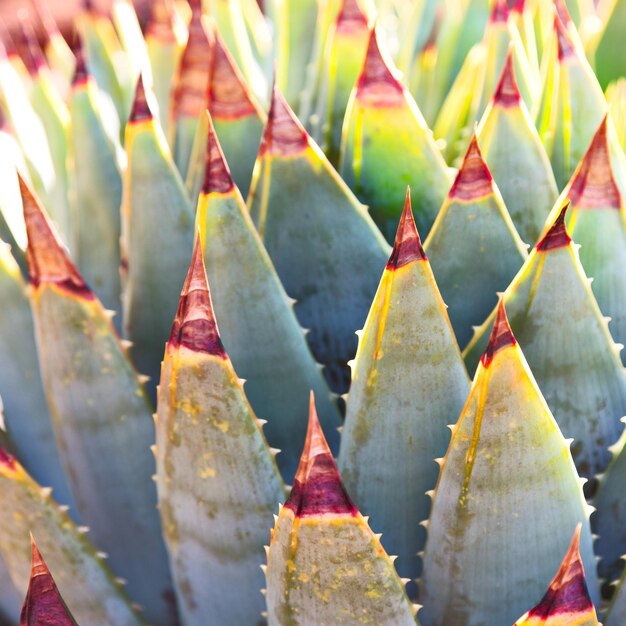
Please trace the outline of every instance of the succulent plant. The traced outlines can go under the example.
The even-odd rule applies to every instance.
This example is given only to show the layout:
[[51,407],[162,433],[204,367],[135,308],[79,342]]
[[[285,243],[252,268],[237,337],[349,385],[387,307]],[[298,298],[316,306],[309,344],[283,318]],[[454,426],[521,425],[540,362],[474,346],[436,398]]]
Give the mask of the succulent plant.
[[129,0],[112,0],[105,8],[85,0],[64,36],[45,2],[32,2],[11,28],[0,31],[0,626],[359,626],[593,626],[626,624],[626,376],[621,348],[626,339],[626,67],[617,51],[623,39],[624,6],[616,0],[152,0],[145,24]]

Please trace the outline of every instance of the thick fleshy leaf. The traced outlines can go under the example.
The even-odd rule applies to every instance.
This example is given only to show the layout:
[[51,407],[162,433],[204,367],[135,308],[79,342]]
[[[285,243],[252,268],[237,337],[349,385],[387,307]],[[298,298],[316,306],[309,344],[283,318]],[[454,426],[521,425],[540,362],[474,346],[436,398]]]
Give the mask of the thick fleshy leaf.
[[554,28],[542,62],[543,84],[542,93],[535,120],[536,125],[552,164],[557,186],[561,189],[565,186],[585,152],[606,111],[606,100],[591,67],[558,15],[554,15]]
[[534,8],[532,2],[525,0],[518,0],[512,5],[510,17],[515,24],[519,33],[532,72],[538,80],[540,76],[540,68],[537,38],[542,35],[536,31],[533,16]]
[[153,119],[140,78],[130,119],[126,127],[126,146],[128,165],[123,180],[122,225],[123,293],[122,299],[125,334],[134,344],[130,352],[140,372],[151,376],[153,386],[158,379],[164,344],[168,336],[178,297],[188,267],[193,245],[193,211],[159,124]]
[[626,570],[620,580],[611,603],[607,611],[606,616],[603,622],[604,626],[621,626],[626,619],[626,583],[624,582],[626,579]]
[[[605,470],[610,460],[608,446],[616,442],[622,430],[620,420],[626,413],[626,380],[619,356],[619,350],[609,333],[607,320],[602,316],[575,249],[565,228],[565,209],[563,209],[546,234],[529,255],[524,265],[503,294],[513,331],[522,348],[544,396],[564,435],[573,438],[572,454],[580,475],[588,479]],[[469,372],[473,371],[487,341],[489,330],[496,314],[494,310],[463,352]],[[593,485],[588,485],[588,492],[593,491]]]
[[340,417],[330,395],[320,368],[313,358],[294,313],[292,301],[288,298],[264,247],[249,216],[242,197],[232,179],[208,113],[207,122],[210,130],[205,149],[205,176],[197,210],[196,222],[204,245],[204,255],[222,336],[237,373],[247,381],[246,393],[259,418],[269,421],[265,431],[271,445],[282,450],[277,460],[287,482],[293,481],[306,431],[307,395],[312,388],[317,395],[323,424],[331,435],[331,447],[338,450]]
[[327,377],[335,391],[345,391],[350,380],[346,364],[354,355],[356,348],[355,331],[362,327],[375,292],[380,272],[389,254],[389,247],[362,205],[356,199],[306,132],[275,86],[272,104],[256,166],[248,202],[248,208],[289,296],[296,298],[296,313],[301,323],[312,331],[308,337],[315,358],[327,367]]
[[427,124],[434,124],[438,111],[434,109],[434,93],[435,69],[438,52],[432,40],[429,40],[417,56],[413,64],[411,73],[408,77],[409,88],[426,120]]
[[119,314],[121,310],[120,257],[120,248],[122,181],[121,175],[123,155],[119,144],[115,145],[106,131],[100,110],[96,84],[87,69],[82,53],[77,50],[77,68],[73,81],[70,102],[69,167],[72,183],[73,223],[74,238],[71,246],[77,263],[83,276],[105,307]]
[[555,564],[561,560],[576,526],[582,523],[581,552],[586,568],[591,596],[597,602],[598,594],[591,534],[588,521],[589,512],[569,447],[547,405],[507,322],[504,306],[500,303],[488,346],[481,359],[466,404],[452,433],[452,440],[443,462],[433,501],[425,550],[420,601],[425,604],[420,618],[426,626],[445,624],[495,626],[512,623],[527,607],[529,599],[540,598],[553,577]]
[[623,150],[626,151],[626,78],[621,78],[615,82],[610,84],[606,91],[606,97],[607,101],[615,127],[618,140]]
[[472,336],[472,326],[479,324],[497,302],[497,292],[505,288],[521,266],[526,256],[526,249],[516,230],[480,151],[475,134],[471,140],[459,172],[425,243],[425,247],[444,301],[449,307],[448,312],[460,346],[465,346]]
[[213,38],[202,14],[200,3],[196,2],[192,6],[191,18],[187,42],[173,81],[169,112],[169,139],[174,159],[180,173],[184,178],[188,170],[196,130],[206,108],[207,90],[213,58]]
[[3,626],[13,626],[19,622],[20,606],[21,601],[11,579],[6,564],[0,554],[0,623]]
[[452,177],[427,125],[412,96],[398,79],[380,50],[376,29],[372,29],[364,65],[347,108],[343,134],[339,172],[360,200],[370,208],[370,214],[388,240],[392,243],[402,204],[404,189],[409,183],[416,208],[416,221],[420,232],[427,234],[452,183]]
[[363,67],[370,35],[367,15],[362,0],[343,0],[326,42],[323,57],[323,66],[315,114],[315,124],[312,123],[312,136],[320,145],[332,164],[336,166],[339,160],[343,121],[352,89]]
[[520,95],[514,71],[513,55],[510,51],[497,89],[481,120],[477,133],[485,160],[497,184],[512,220],[522,240],[533,245],[538,240],[547,216],[556,200],[558,193],[550,162],[527,108]]
[[598,45],[594,52],[594,66],[596,75],[601,85],[605,86],[612,80],[622,77],[626,74],[626,66],[624,60],[623,55],[618,52],[622,48],[624,29],[626,25],[626,5],[618,0],[613,3],[613,10],[606,24],[606,28]]
[[49,624],[55,626],[77,626],[76,622],[64,601],[49,570],[47,565],[37,547],[34,539],[31,535],[32,552],[30,580],[25,600],[21,611],[20,626],[39,626],[43,624]]
[[52,570],[59,590],[78,623],[86,625],[95,624],[103,626],[140,626],[143,622],[131,606],[130,601],[104,562],[102,554],[96,551],[85,535],[86,528],[76,527],[65,511],[50,496],[49,491],[37,484],[11,455],[0,449],[0,488],[3,499],[0,509],[0,551],[10,573],[13,582],[24,598],[30,578],[30,564],[31,544],[28,533],[33,533]]
[[425,530],[416,524],[429,518],[430,501],[425,492],[434,489],[439,469],[432,459],[444,456],[449,440],[448,423],[459,415],[469,391],[469,382],[451,326],[431,269],[422,248],[412,215],[408,193],[393,249],[360,339],[354,366],[338,464],[348,492],[364,514],[369,515],[372,528],[382,533],[386,551],[399,555],[396,566],[400,575],[415,579],[419,574],[418,552],[424,548]]
[[[244,79],[216,30],[214,35],[214,56],[209,79],[207,106],[228,162],[232,164],[232,176],[243,196],[247,196],[266,118],[265,114],[248,88]],[[204,181],[206,145],[209,129],[208,118],[203,114],[197,129],[186,180],[186,184],[190,198],[194,201],[198,198]]]
[[129,0],[112,0],[111,7],[111,16],[121,47],[125,53],[125,58],[127,74],[124,79],[134,86],[140,74],[152,87],[152,72],[146,44],[133,3]]
[[149,449],[154,437],[150,406],[141,382],[127,357],[104,308],[87,286],[63,248],[43,210],[23,182],[21,186],[29,242],[27,253],[31,284],[33,288],[32,302],[39,359],[55,435],[82,521],[90,526],[95,543],[109,554],[111,567],[129,581],[129,592],[142,606],[153,624],[171,624],[175,622],[167,560],[156,505],[156,490],[151,478],[154,466]]
[[311,405],[307,437],[293,488],[289,498],[279,513],[271,536],[266,573],[268,620],[269,626],[284,626],[293,622],[305,626],[336,623],[339,619],[346,624],[368,624],[380,626],[415,626],[415,608],[411,605],[391,560],[380,543],[379,536],[374,534],[345,491],[334,460],[326,442],[311,398]]
[[284,497],[285,490],[272,454],[262,434],[261,425],[247,400],[242,384],[222,346],[212,305],[202,255],[202,246],[198,239],[164,356],[156,420],[156,450],[159,505],[175,581],[181,616],[186,626],[205,625],[209,614],[222,626],[260,625],[264,602],[259,590],[263,583],[263,575],[259,567],[273,514]]
[[9,433],[12,449],[27,469],[41,484],[53,488],[58,502],[74,506],[68,483],[61,465],[40,375],[32,316],[24,282],[19,269],[7,245],[0,242],[0,297],[3,304],[0,310],[0,394],[4,408],[4,422]]
[[514,626],[599,626],[596,612],[588,592],[583,564],[580,553],[580,537],[581,527],[578,526],[571,544],[561,564],[546,593],[538,604],[519,619]]

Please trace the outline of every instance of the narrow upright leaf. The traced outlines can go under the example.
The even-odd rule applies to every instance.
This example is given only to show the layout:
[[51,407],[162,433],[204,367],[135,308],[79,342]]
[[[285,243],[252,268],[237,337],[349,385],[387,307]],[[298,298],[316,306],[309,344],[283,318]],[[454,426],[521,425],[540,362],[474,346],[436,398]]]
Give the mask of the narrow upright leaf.
[[532,245],[538,240],[547,216],[556,200],[558,193],[550,162],[527,108],[520,95],[515,75],[512,52],[510,52],[495,93],[483,116],[477,131],[485,160],[497,184],[510,215],[522,240]]
[[379,536],[374,534],[345,491],[315,412],[312,397],[307,436],[295,482],[290,495],[277,518],[271,537],[266,574],[268,619],[269,626],[334,624],[340,620],[345,624],[387,626],[415,626],[415,608],[411,605],[391,560],[380,543]]
[[606,98],[616,130],[619,143],[624,151],[626,151],[626,78],[622,78],[609,85],[606,91]]
[[164,343],[167,339],[176,307],[177,298],[187,270],[193,244],[193,212],[160,126],[153,118],[141,78],[138,83],[132,114],[126,127],[126,150],[129,162],[123,178],[122,223],[123,294],[123,303],[125,335],[134,343],[131,352],[139,371],[150,376],[154,386],[158,380]]
[[[92,528],[94,542],[109,554],[113,570],[128,579],[129,593],[143,606],[150,621],[155,624],[172,624],[174,619],[167,559],[156,507],[156,490],[151,478],[154,466],[149,449],[154,436],[150,406],[144,390],[113,328],[110,317],[86,284],[64,249],[42,208],[25,184],[20,182],[29,242],[27,256],[33,294],[32,301],[38,350],[45,390],[63,463],[70,481],[81,520]],[[76,616],[87,625],[95,622]]]
[[172,565],[182,619],[187,626],[207,624],[207,615],[213,615],[221,626],[241,626],[261,623],[263,575],[259,567],[273,514],[284,497],[284,487],[274,460],[261,431],[261,424],[247,401],[243,386],[222,346],[212,305],[202,255],[202,246],[198,239],[164,356],[156,420],[157,481],[162,522]]
[[626,583],[624,582],[626,579],[626,570],[620,579],[616,589],[611,603],[607,610],[605,618],[603,622],[604,626],[621,626],[626,619]]
[[222,336],[237,373],[247,381],[246,393],[257,415],[268,422],[266,433],[271,445],[283,451],[276,459],[287,481],[293,480],[306,431],[307,395],[312,388],[317,395],[323,424],[329,431],[332,450],[338,450],[340,417],[331,398],[322,373],[309,351],[304,334],[295,316],[292,303],[285,292],[268,255],[249,216],[242,197],[232,179],[210,118],[207,112],[208,140],[205,146],[205,174],[197,210],[196,221],[204,246],[204,255]]
[[50,624],[56,626],[77,626],[76,622],[64,601],[49,570],[47,565],[38,549],[34,539],[31,534],[32,551],[30,580],[20,619],[20,626],[40,626],[44,624]]
[[581,552],[586,568],[592,599],[599,600],[589,520],[589,511],[569,448],[541,393],[507,321],[504,306],[500,303],[489,342],[477,370],[466,404],[452,433],[452,439],[442,465],[429,520],[420,597],[425,605],[420,618],[426,626],[445,624],[495,626],[512,623],[527,607],[529,599],[541,597],[553,576],[555,563],[559,562],[577,525],[582,523]]
[[418,552],[424,548],[425,530],[415,524],[428,518],[430,501],[425,492],[435,488],[439,468],[432,460],[444,456],[449,440],[449,432],[446,425],[460,413],[469,389],[469,382],[446,310],[422,247],[412,216],[408,192],[396,237],[396,241],[360,338],[347,405],[346,423],[343,429],[339,465],[347,489],[361,510],[369,516],[372,528],[383,533],[385,549],[400,556],[396,564],[400,575],[416,579],[419,573]]
[[427,125],[412,96],[395,75],[381,51],[375,28],[371,33],[364,65],[350,99],[346,113],[341,150],[340,173],[359,199],[370,208],[370,213],[388,241],[392,242],[399,216],[406,184],[410,185],[416,211],[418,229],[424,234],[428,233],[452,182],[452,177]]
[[483,158],[475,134],[471,140],[458,174],[425,243],[425,247],[444,301],[449,307],[448,312],[460,346],[465,346],[472,336],[472,327],[482,322],[497,300],[497,292],[503,289],[514,276],[526,257],[526,251],[505,206],[499,191]]
[[[626,380],[619,356],[619,350],[609,333],[607,320],[601,314],[575,248],[565,227],[565,206],[530,255],[503,295],[513,329],[550,409],[565,436],[573,438],[572,455],[580,476],[590,479],[607,468],[611,456],[607,447],[616,442],[622,430],[621,417],[626,415]],[[469,372],[473,371],[487,341],[490,326],[497,314],[494,310],[466,348],[464,355]],[[590,494],[593,490],[593,483],[586,486]]]
[[579,626],[599,626],[598,618],[587,588],[584,569],[580,553],[580,537],[581,529],[579,525],[576,530],[569,548],[561,564],[546,593],[538,605],[526,613],[513,626],[562,626],[568,624]]
[[296,298],[296,313],[301,323],[312,330],[308,338],[316,359],[327,367],[327,376],[334,390],[346,390],[350,377],[345,363],[353,357],[356,349],[355,331],[362,327],[375,292],[378,278],[389,254],[389,247],[362,205],[356,199],[309,136],[275,86],[272,103],[259,154],[248,200],[248,208],[289,296]]

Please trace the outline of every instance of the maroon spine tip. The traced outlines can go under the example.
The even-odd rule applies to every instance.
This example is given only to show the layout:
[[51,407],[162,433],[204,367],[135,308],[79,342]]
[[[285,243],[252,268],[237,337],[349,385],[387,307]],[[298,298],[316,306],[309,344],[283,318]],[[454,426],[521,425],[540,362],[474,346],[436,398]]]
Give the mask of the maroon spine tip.
[[468,148],[449,194],[449,198],[469,202],[493,193],[493,180],[488,167],[482,156],[475,132],[470,141]]
[[273,88],[272,99],[269,113],[260,148],[260,155],[267,153],[283,156],[291,156],[299,154],[305,151],[309,144],[308,134],[289,106],[276,84]]
[[220,144],[209,112],[207,110],[206,114],[208,121],[208,132],[206,153],[205,160],[205,171],[202,192],[208,194],[213,192],[226,193],[232,190],[235,186],[227,163]]
[[538,243],[536,247],[538,251],[546,252],[552,250],[568,246],[570,244],[571,240],[566,228],[565,219],[566,213],[570,204],[568,200],[567,202],[562,208],[558,216],[553,224],[545,235]]
[[90,76],[89,73],[86,61],[86,57],[82,42],[80,35],[76,33],[73,49],[76,61],[74,74],[72,80],[72,86],[77,87],[88,82]]
[[153,117],[148,101],[143,81],[143,78],[140,74],[137,84],[134,98],[129,118],[129,123],[144,121],[153,119]]
[[76,622],[70,612],[62,598],[53,578],[31,535],[31,546],[32,554],[30,580],[25,600],[22,609],[20,619],[20,626],[77,626]]
[[506,0],[495,0],[490,17],[490,23],[507,23],[509,16],[509,9]]
[[251,96],[245,81],[234,60],[215,29],[213,34],[215,43],[212,69],[210,77],[208,92],[208,105],[212,116],[216,118],[233,120],[254,115],[259,115],[259,111]]
[[22,59],[27,70],[31,76],[36,76],[42,68],[46,66],[46,61],[32,26],[28,18],[28,13],[24,10],[18,11],[18,18],[19,34],[21,41]]
[[572,177],[568,193],[568,197],[573,207],[590,209],[597,208],[609,208],[620,209],[622,204],[622,198],[613,175],[607,132],[608,115],[605,115],[588,148],[583,158]]
[[36,287],[42,284],[52,283],[75,295],[91,300],[95,297],[86,284],[65,249],[53,225],[42,207],[27,184],[18,173],[19,186],[23,205],[24,217],[28,241],[26,256],[31,284]]
[[514,64],[513,51],[510,50],[507,57],[500,79],[493,98],[495,105],[505,108],[517,107],[520,103],[521,97],[515,75]]
[[308,427],[303,451],[290,495],[284,507],[292,511],[296,517],[304,517],[321,516],[325,514],[355,516],[359,513],[344,488],[334,459],[325,438],[316,411],[313,395],[311,392]]
[[404,89],[402,83],[395,77],[383,55],[379,43],[375,27],[371,31],[363,68],[357,82],[357,97],[362,98],[374,97],[378,106],[392,105],[403,102]]
[[171,349],[182,347],[194,352],[204,353],[226,359],[228,358],[224,349],[220,336],[213,308],[204,262],[201,242],[198,234],[189,269],[181,294],[177,311],[168,343]]
[[1,465],[11,470],[16,470],[16,462],[15,458],[1,447],[0,448],[0,465]]
[[565,25],[557,13],[554,17],[554,29],[557,37],[558,51],[558,56],[560,62],[574,56],[576,52],[574,43]]
[[502,298],[498,304],[496,316],[487,347],[481,358],[481,361],[484,367],[488,367],[497,353],[506,347],[513,346],[517,343],[509,324]]
[[579,548],[580,542],[581,525],[578,524],[571,543],[557,573],[551,583],[546,593],[538,605],[529,612],[528,616],[545,619],[559,615],[571,613],[582,613],[594,610],[592,602],[589,595]]
[[175,25],[177,18],[176,10],[173,5],[171,0],[152,0],[150,16],[146,28],[146,36],[155,38],[160,41],[168,43],[175,40]]
[[393,250],[386,267],[390,271],[406,265],[414,261],[425,261],[427,258],[422,245],[417,229],[412,211],[410,197],[410,188],[407,188],[406,198],[396,235]]
[[517,0],[514,4],[511,11],[521,14],[524,12],[525,8],[525,0]]
[[336,22],[337,29],[344,31],[358,28],[367,27],[368,22],[368,18],[365,12],[360,5],[359,0],[343,0],[341,7],[337,15]]

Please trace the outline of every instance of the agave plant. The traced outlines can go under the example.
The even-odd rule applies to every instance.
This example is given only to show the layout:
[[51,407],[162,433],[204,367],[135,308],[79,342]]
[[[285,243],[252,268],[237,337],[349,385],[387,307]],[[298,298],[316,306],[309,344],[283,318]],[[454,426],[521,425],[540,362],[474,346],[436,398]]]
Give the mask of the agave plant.
[[619,55],[625,13],[619,0],[180,0],[152,0],[147,23],[141,23],[130,0],[112,0],[106,8],[84,1],[67,33],[61,33],[47,4],[33,1],[12,27],[0,34],[0,626],[335,626],[586,626],[626,624],[626,378],[621,344],[626,340],[626,67]]

